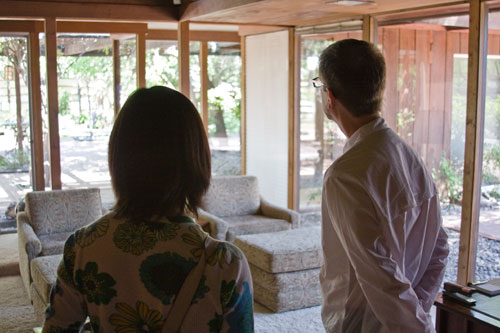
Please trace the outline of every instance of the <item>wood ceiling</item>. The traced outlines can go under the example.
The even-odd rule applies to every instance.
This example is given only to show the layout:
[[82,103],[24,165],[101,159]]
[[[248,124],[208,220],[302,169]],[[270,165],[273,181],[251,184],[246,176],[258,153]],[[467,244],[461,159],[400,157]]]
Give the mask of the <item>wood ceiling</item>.
[[95,20],[152,21],[168,21],[172,22],[188,20],[194,22],[248,24],[288,26],[307,26],[324,24],[351,18],[357,18],[366,14],[377,14],[409,9],[430,7],[447,4],[464,4],[468,1],[446,0],[375,0],[375,5],[345,6],[327,4],[325,0],[182,0],[182,5],[174,5],[172,0],[0,0],[0,17],[38,18],[49,17],[54,17],[62,19]]
[[295,26],[306,26],[323,24],[368,14],[375,14],[429,6],[454,3],[455,4],[464,3],[468,1],[436,0],[375,0],[375,5],[345,6],[327,4],[325,0],[199,0],[188,3],[184,0],[180,10],[180,16],[181,20],[209,22],[219,22],[274,25]]

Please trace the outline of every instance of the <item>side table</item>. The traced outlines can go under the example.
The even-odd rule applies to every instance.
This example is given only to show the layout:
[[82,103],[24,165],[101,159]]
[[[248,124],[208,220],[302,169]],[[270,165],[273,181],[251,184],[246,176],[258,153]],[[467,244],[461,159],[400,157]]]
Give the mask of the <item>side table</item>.
[[491,297],[476,292],[471,295],[476,300],[476,304],[469,307],[445,298],[440,293],[434,304],[436,307],[436,333],[487,333],[500,332],[500,295]]

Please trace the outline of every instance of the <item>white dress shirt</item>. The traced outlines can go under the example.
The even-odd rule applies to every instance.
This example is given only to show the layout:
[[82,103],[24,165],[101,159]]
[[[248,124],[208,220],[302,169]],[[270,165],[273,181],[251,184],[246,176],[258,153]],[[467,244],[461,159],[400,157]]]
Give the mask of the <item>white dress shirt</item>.
[[327,332],[433,332],[434,328],[429,311],[438,292],[443,278],[448,253],[447,236],[441,226],[441,216],[438,194],[432,178],[421,160],[410,147],[393,131],[388,127],[382,118],[378,118],[357,130],[348,140],[344,148],[344,153],[329,167],[324,177],[322,209],[322,241],[324,260],[320,275],[323,296],[322,319]]

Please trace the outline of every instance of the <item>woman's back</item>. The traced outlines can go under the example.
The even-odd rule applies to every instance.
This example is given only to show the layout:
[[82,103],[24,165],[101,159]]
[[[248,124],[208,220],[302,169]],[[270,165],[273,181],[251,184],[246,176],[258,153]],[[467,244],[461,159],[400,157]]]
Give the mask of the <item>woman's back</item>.
[[[168,315],[186,278],[206,251],[206,263],[203,273],[181,327],[181,331],[192,332],[211,332],[235,330],[241,332],[253,330],[253,304],[250,277],[246,260],[239,250],[232,244],[214,240],[189,218],[185,217],[155,221],[145,221],[114,218],[114,213],[110,213],[92,224],[75,232],[66,243],[63,260],[58,270],[59,280],[53,291],[45,328],[66,329],[79,326],[88,314],[94,331],[116,332],[154,331],[161,332],[167,321],[174,319]],[[66,313],[63,319],[56,315],[59,310]]]

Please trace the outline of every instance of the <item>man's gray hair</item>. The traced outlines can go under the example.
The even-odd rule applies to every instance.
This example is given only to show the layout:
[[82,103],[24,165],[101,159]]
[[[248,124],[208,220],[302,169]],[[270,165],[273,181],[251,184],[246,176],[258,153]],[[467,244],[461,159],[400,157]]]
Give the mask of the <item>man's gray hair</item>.
[[320,75],[325,84],[332,92],[335,97],[356,117],[373,114],[381,110],[385,85],[386,65],[382,54],[375,45],[367,42],[353,39],[346,39],[334,43],[329,46],[322,52],[319,62],[319,69]]

